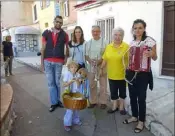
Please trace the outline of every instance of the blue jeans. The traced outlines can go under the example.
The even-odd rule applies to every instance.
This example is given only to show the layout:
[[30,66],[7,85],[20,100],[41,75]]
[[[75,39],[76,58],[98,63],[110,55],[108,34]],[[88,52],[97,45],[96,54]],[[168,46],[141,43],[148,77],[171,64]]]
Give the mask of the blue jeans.
[[64,117],[64,126],[72,126],[72,122],[73,124],[77,124],[80,123],[80,118],[78,113],[80,112],[77,110],[73,110],[67,109],[65,114]]
[[49,91],[50,93],[50,101],[51,105],[54,105],[58,103],[59,101],[60,103],[60,81],[62,70],[63,64],[61,63],[56,62],[52,62],[45,60],[44,59],[44,63],[45,73],[47,78]]

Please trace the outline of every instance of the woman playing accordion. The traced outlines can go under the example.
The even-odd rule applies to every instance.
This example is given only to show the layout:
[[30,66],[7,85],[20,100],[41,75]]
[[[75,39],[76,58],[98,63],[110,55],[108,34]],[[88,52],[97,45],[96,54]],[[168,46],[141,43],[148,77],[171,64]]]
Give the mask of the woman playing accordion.
[[139,133],[143,130],[144,126],[144,123],[146,115],[146,96],[148,84],[150,88],[150,83],[152,83],[151,90],[153,89],[153,82],[151,68],[151,59],[155,60],[157,59],[156,46],[156,41],[152,38],[146,35],[145,28],[146,30],[146,24],[143,20],[139,19],[136,20],[135,20],[132,27],[134,40],[130,43],[130,47],[127,53],[129,53],[129,58],[128,64],[126,67],[126,81],[130,84],[128,84],[130,99],[131,108],[132,112],[132,117],[128,119],[127,119],[122,123],[127,124],[128,124],[132,122],[137,122],[138,120],[138,123],[134,131],[135,133]]

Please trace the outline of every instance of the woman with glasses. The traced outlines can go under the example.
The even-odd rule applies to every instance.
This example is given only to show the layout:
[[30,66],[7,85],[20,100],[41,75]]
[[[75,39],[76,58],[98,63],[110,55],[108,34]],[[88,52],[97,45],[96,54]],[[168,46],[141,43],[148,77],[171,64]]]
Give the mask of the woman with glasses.
[[[127,119],[122,123],[127,124],[134,122],[139,122],[134,130],[135,133],[140,133],[143,129],[146,116],[146,96],[148,84],[150,89],[153,89],[153,82],[151,68],[149,71],[145,71],[141,70],[137,71],[133,70],[132,67],[129,67],[128,70],[127,75],[131,77],[132,75],[132,82],[129,83],[131,84],[128,84],[129,89],[130,101],[132,113],[132,117],[128,119]],[[156,46],[156,41],[152,38],[146,35],[146,30],[145,32],[146,27],[146,23],[142,20],[140,19],[138,19],[133,22],[132,30],[133,32],[133,36],[134,40],[130,43],[131,48],[133,47],[138,49],[139,47],[139,50],[144,49],[145,49],[143,55],[140,52],[139,55],[136,59],[139,59],[140,57],[141,56],[145,58],[147,59],[145,60],[150,60],[149,62],[150,64],[151,59],[155,60],[157,59]],[[138,62],[134,61],[131,61],[131,59],[132,55],[129,55],[130,58],[129,59],[131,63],[131,66],[133,66]],[[145,68],[145,63],[144,66]]]
[[80,26],[76,26],[74,30],[72,39],[69,43],[69,57],[71,57],[71,61],[72,60],[79,64],[79,68],[77,69],[84,68],[85,68],[85,64],[84,61],[85,63],[84,52],[84,45],[85,43],[83,31],[81,27]]

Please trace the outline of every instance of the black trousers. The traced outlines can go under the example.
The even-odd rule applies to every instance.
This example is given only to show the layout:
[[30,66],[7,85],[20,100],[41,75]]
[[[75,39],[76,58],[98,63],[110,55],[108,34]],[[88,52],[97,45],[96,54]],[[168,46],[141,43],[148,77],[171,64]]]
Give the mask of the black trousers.
[[109,84],[111,96],[111,100],[115,100],[119,99],[119,97],[123,99],[127,98],[126,97],[126,81],[124,80],[113,80],[109,79]]
[[144,122],[146,117],[146,103],[147,89],[149,81],[149,73],[147,72],[141,72],[137,74],[136,79],[133,80],[133,85],[128,84],[129,89],[130,101],[132,113],[133,118],[134,117],[139,118],[139,122],[140,121]]

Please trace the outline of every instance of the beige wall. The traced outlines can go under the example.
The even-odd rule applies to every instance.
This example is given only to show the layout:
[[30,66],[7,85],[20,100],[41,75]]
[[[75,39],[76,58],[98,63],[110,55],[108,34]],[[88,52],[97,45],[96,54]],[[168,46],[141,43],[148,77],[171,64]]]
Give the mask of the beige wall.
[[[76,1],[72,0],[69,0],[69,16],[68,17],[64,17],[64,9],[63,5],[60,5],[60,11],[61,9],[60,13],[62,17],[63,15],[64,21],[64,25],[66,25],[76,23],[77,19],[77,12],[74,7],[77,3],[77,1],[75,0]],[[64,1],[60,3],[61,4],[63,4]]]
[[33,2],[27,1],[29,2],[20,2],[16,1],[16,2],[11,1],[7,1],[7,2],[2,1],[1,4],[2,4],[1,9],[1,18],[3,27],[8,27],[24,25],[28,25],[33,23],[32,16],[32,6],[31,6]]
[[74,7],[76,5],[77,1],[75,0],[76,1],[70,0],[69,1],[69,13],[68,22],[69,24],[74,23],[76,23],[77,19],[77,12]]

